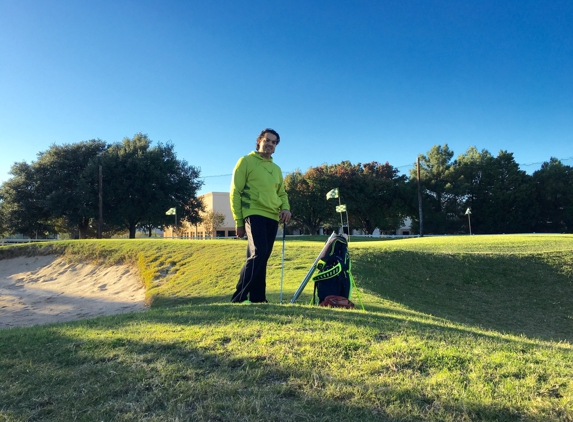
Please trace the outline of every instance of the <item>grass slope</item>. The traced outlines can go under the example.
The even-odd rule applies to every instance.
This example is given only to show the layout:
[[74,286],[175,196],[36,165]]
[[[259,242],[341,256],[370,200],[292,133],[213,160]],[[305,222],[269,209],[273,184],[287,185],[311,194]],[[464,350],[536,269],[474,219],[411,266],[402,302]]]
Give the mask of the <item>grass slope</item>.
[[[151,311],[54,325],[0,331],[0,420],[143,420],[244,421],[451,420],[573,420],[573,236],[476,236],[361,242],[351,242],[352,267],[367,312],[326,309],[307,306],[312,286],[308,286],[298,305],[278,305],[281,245],[278,241],[269,265],[268,289],[271,305],[233,305],[228,303],[245,251],[244,241],[87,241],[0,248],[0,258],[18,255],[60,253],[71,259],[105,263],[129,262],[138,266],[152,302]],[[325,237],[312,240],[287,239],[284,299],[288,302],[324,243]]]

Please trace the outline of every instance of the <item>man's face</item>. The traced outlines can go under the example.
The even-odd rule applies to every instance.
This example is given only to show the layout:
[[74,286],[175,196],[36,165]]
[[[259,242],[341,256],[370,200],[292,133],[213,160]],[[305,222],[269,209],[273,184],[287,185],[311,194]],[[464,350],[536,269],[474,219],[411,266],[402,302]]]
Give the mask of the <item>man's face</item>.
[[265,133],[259,141],[258,148],[259,153],[265,156],[269,156],[273,154],[275,150],[277,143],[277,138],[275,134],[269,133]]

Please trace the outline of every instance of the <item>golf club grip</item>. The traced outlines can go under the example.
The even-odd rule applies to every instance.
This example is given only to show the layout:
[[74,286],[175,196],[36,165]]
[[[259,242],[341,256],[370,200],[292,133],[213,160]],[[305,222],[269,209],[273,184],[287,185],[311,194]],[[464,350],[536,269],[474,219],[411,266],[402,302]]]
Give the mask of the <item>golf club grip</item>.
[[306,286],[313,274],[316,269],[318,262],[321,256],[327,247],[331,239],[337,235],[333,232],[323,247],[321,251],[318,255],[309,271],[301,283],[290,302],[292,305],[296,301]]

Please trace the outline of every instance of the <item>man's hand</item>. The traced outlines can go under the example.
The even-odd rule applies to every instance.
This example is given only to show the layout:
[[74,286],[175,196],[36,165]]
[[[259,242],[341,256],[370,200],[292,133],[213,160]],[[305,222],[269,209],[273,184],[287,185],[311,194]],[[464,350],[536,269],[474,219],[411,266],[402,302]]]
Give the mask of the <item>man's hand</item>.
[[279,219],[281,223],[287,223],[290,221],[291,217],[291,212],[288,210],[282,210],[279,215]]
[[244,225],[243,227],[236,227],[236,234],[237,238],[241,239],[245,237],[246,233]]

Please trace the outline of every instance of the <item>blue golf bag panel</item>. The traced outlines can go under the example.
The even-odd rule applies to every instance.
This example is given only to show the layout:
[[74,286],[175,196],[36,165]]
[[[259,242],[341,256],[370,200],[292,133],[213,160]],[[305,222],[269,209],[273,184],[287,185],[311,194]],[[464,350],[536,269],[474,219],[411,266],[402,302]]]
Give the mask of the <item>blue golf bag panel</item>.
[[330,240],[328,246],[320,256],[317,266],[318,272],[312,279],[315,284],[315,292],[314,296],[318,295],[319,303],[323,301],[327,296],[333,295],[340,296],[350,299],[352,286],[351,262],[348,250],[348,244],[346,238],[341,235],[337,235]]

